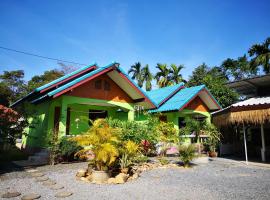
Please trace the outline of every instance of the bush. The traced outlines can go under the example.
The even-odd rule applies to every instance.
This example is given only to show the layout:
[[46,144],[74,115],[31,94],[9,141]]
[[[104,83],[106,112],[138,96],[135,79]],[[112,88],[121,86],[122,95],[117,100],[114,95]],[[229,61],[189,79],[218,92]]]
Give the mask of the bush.
[[60,139],[58,150],[59,151],[58,154],[64,161],[70,161],[74,160],[74,156],[76,152],[80,151],[82,148],[81,146],[76,143],[78,142],[73,141],[70,139],[64,137]]
[[179,148],[179,152],[180,158],[184,165],[184,167],[188,167],[190,163],[195,157],[195,149],[194,145],[190,145],[192,144],[188,145],[181,145]]
[[152,151],[155,145],[158,141],[159,139],[159,134],[157,130],[157,127],[159,123],[156,117],[154,117],[148,116],[147,120],[143,122],[129,121],[122,121],[115,119],[110,119],[112,118],[106,119],[106,120],[110,126],[119,130],[120,132],[120,140],[123,141],[130,141],[134,142],[142,147],[144,153],[147,154]]
[[158,159],[159,161],[162,165],[166,165],[170,163],[169,162],[166,158],[162,157]]

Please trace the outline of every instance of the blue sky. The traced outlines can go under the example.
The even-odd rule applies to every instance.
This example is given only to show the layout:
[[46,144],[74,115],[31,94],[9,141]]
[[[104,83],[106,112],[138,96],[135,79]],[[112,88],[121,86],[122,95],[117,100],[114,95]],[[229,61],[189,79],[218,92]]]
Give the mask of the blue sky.
[[[122,67],[126,70],[134,63],[140,61],[143,65],[148,63],[154,72],[156,63],[167,63],[184,64],[185,68],[182,73],[186,79],[195,67],[204,62],[210,66],[218,65],[227,57],[236,58],[244,54],[252,44],[261,42],[270,36],[270,1],[266,0],[257,1],[215,0],[151,0],[146,1],[142,0],[124,1],[120,0],[78,1],[45,1],[7,0],[0,2],[0,46],[16,49],[46,56],[69,60],[81,63],[89,64],[95,61],[102,66],[114,61],[120,62]],[[4,70],[10,70],[25,69],[26,80],[34,75],[43,73],[43,71],[59,67],[56,62],[5,51],[0,49],[0,72]]]

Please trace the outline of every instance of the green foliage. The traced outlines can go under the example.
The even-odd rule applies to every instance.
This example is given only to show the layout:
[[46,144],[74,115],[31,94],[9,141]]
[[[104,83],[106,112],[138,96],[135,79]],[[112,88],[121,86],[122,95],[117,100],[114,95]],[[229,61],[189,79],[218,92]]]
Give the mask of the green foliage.
[[263,70],[266,74],[270,73],[270,37],[269,37],[261,44],[256,44],[251,47],[248,52],[251,57],[251,67],[254,69],[259,68],[257,67],[262,66]]
[[243,56],[235,59],[233,59],[229,58],[222,62],[220,68],[224,74],[225,77],[229,80],[233,81],[240,80],[245,78],[249,78],[256,75],[258,70],[255,68],[251,67],[250,63],[246,55]]
[[179,152],[180,158],[184,165],[184,167],[188,167],[190,163],[195,157],[195,149],[194,145],[190,145],[192,144],[188,145],[183,145],[179,146]]
[[133,65],[131,67],[128,72],[128,74],[132,74],[131,78],[134,80],[136,80],[139,87],[141,88],[143,87],[144,77],[143,79],[142,67],[140,62],[138,62]]
[[135,157],[140,153],[139,149],[139,145],[134,142],[133,142],[129,140],[129,141],[124,142],[123,145],[120,150],[121,155],[120,162],[121,169],[128,168],[133,162]]
[[208,88],[211,93],[217,100],[221,105],[222,107],[226,107],[230,105],[235,102],[238,98],[238,94],[224,84],[228,81],[227,80],[226,77],[216,68],[210,69],[207,65],[203,64],[197,67],[193,72],[187,84],[187,86],[195,86],[203,84]]
[[21,97],[26,94],[26,85],[24,79],[23,81],[24,75],[24,71],[22,70],[17,70],[15,71],[4,71],[3,74],[0,74],[0,99],[1,97],[0,102],[3,102],[3,106],[4,105],[8,106],[11,102],[14,102]]
[[169,143],[177,143],[179,142],[179,138],[178,131],[174,128],[174,124],[171,122],[162,122],[161,120],[157,126],[157,131],[159,135],[159,141]]
[[52,70],[46,71],[41,75],[37,75],[32,77],[30,81],[28,81],[27,90],[29,92],[33,91],[34,89],[50,82],[64,75],[64,72],[56,69]]
[[181,127],[179,131],[180,135],[189,135],[194,132],[197,133],[202,129],[204,122],[201,122],[193,118],[188,117],[186,118],[185,119],[186,126],[182,128]]
[[149,68],[148,63],[146,66],[142,68],[142,72],[143,82],[145,83],[145,87],[146,91],[150,91],[152,88],[152,84],[153,76]]
[[161,157],[157,159],[159,160],[159,161],[162,165],[166,165],[170,163],[169,162],[166,158],[162,157]]
[[82,149],[82,147],[77,144],[78,143],[74,141],[65,137],[64,137],[60,139],[59,146],[59,155],[65,160],[70,161],[74,159],[74,154]]
[[155,76],[156,82],[157,80],[157,86],[158,84],[159,88],[165,87],[173,84],[172,80],[170,78],[171,71],[169,67],[165,64],[162,64],[158,63],[156,67],[158,71]]
[[147,162],[149,160],[148,157],[142,154],[137,155],[139,156],[134,157],[133,162],[134,163],[138,163],[138,164]]
[[174,82],[176,84],[178,84],[182,82],[186,82],[183,78],[181,72],[181,71],[184,67],[184,65],[180,65],[178,66],[174,64],[171,64],[170,67],[171,67],[170,72],[170,80]]
[[214,124],[205,123],[205,124],[203,128],[203,133],[206,135],[208,135],[208,137],[205,144],[211,152],[215,152],[217,146],[220,140],[221,134],[220,132]]
[[116,119],[112,119],[112,118],[107,119],[109,125],[119,130],[120,130],[121,134],[120,135],[120,139],[123,141],[130,141],[128,140],[135,142],[136,144],[140,144],[142,140],[146,140],[150,142],[151,144],[155,144],[158,140],[158,134],[156,130],[157,128],[158,123],[158,119],[155,117],[148,115],[146,120],[142,122],[130,121],[121,121]]

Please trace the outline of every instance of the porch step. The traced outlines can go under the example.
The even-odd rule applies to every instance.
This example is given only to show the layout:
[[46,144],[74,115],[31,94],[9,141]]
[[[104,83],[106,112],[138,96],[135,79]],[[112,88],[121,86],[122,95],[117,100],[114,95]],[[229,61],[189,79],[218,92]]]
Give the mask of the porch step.
[[43,149],[40,151],[35,153],[35,154],[28,157],[28,160],[14,161],[13,162],[14,164],[24,167],[28,166],[41,165],[45,165],[49,163],[49,150],[45,149]]

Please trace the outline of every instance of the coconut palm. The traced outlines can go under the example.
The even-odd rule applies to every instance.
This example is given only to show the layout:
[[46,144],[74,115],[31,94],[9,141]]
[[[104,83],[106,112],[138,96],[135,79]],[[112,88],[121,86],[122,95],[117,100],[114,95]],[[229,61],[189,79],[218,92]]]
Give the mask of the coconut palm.
[[264,43],[260,44],[256,44],[251,47],[248,52],[251,57],[253,57],[251,60],[251,66],[254,68],[258,68],[256,67],[262,66],[263,67],[263,71],[267,74],[270,73],[270,47],[269,49],[270,43],[270,37],[268,37],[265,41]]
[[158,70],[158,71],[155,76],[155,78],[157,82],[157,83],[160,88],[168,86],[172,84],[172,81],[170,79],[170,72],[171,74],[170,70],[166,64],[162,64],[158,63],[156,67]]
[[184,67],[184,65],[180,65],[178,66],[174,64],[172,64],[170,65],[171,69],[171,73],[170,80],[177,84],[181,82],[186,82],[183,78],[181,73],[180,73],[181,71]]
[[146,91],[150,91],[152,88],[152,84],[153,76],[151,72],[150,71],[148,64],[142,69],[143,81],[145,84]]
[[132,74],[131,78],[134,80],[136,80],[139,87],[142,88],[143,86],[143,77],[141,64],[142,63],[138,62],[133,65],[131,67],[128,72],[128,74]]

